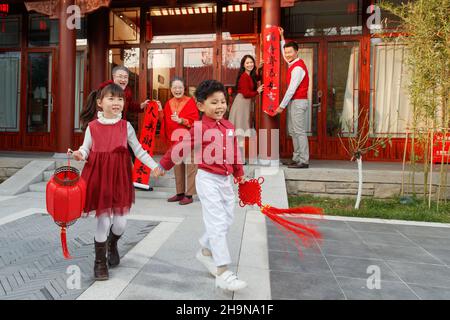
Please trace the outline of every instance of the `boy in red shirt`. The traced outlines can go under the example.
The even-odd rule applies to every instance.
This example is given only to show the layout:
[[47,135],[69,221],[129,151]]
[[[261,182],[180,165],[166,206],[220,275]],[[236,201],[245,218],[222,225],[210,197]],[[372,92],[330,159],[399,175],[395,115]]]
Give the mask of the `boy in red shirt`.
[[[172,146],[163,157],[160,162],[160,170],[155,173],[162,175],[165,170],[170,170],[174,165],[175,157],[179,156],[187,161],[190,159],[189,151],[194,150],[194,160],[198,165],[198,171],[196,177],[196,185],[197,193],[201,202],[204,223],[206,231],[199,241],[202,247],[196,256],[216,279],[216,287],[232,291],[240,290],[247,286],[246,282],[238,279],[235,273],[229,270],[228,266],[231,262],[226,236],[234,218],[235,197],[231,175],[241,183],[245,181],[243,167],[238,147],[233,125],[223,117],[227,109],[225,88],[222,83],[214,80],[206,80],[199,85],[195,93],[198,109],[204,113],[201,121],[194,122],[194,126],[190,131],[190,135],[185,135],[183,140]],[[197,137],[201,131],[201,139]]]

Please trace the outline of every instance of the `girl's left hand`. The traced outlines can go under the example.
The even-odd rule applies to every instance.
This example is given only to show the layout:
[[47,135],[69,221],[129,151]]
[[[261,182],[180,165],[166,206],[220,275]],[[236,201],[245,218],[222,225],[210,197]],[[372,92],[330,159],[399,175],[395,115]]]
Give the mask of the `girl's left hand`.
[[83,159],[83,155],[80,151],[76,150],[78,151],[75,151],[72,153],[73,157],[76,161],[81,161],[85,159]]

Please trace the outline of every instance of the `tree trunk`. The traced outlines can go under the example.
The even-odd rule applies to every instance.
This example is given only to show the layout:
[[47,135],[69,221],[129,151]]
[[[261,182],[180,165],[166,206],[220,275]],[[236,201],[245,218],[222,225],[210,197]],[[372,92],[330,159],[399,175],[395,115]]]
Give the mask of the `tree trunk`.
[[363,180],[362,171],[362,156],[360,156],[356,158],[358,166],[358,189],[357,198],[355,206],[355,209],[359,209],[362,193]]

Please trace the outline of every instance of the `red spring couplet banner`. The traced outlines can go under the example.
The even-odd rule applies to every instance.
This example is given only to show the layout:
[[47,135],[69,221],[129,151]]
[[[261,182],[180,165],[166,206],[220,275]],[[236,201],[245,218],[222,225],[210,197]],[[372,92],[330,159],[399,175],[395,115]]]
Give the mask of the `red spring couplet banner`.
[[[155,137],[156,129],[158,118],[158,104],[154,101],[150,101],[147,106],[145,113],[139,141],[144,149],[148,152],[150,156],[153,156],[153,151],[155,143]],[[133,182],[135,187],[146,189],[149,189],[150,175],[150,168],[149,168],[143,164],[136,158],[135,160],[133,174]]]
[[441,163],[442,161],[445,163],[449,163],[450,161],[450,134],[448,133],[446,134],[444,147],[443,145],[444,141],[444,134],[440,133],[435,135],[433,140],[433,162],[436,163]]
[[263,39],[263,57],[264,63],[263,82],[264,86],[262,106],[263,111],[272,116],[275,114],[275,110],[279,107],[279,102],[280,90],[279,86],[280,80],[280,34],[277,26],[273,26],[264,28]]

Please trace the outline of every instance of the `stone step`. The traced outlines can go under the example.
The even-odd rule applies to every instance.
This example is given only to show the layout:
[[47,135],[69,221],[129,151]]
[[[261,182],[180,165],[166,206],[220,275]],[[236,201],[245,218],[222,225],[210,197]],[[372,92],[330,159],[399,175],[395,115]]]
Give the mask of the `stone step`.
[[136,191],[136,198],[149,199],[166,199],[171,197],[176,194],[176,190],[175,188],[165,187],[154,187],[154,191],[145,191],[141,189],[135,189]]
[[[152,177],[150,182],[150,186],[153,187],[175,187],[175,178],[173,175],[167,174],[166,175],[157,179],[156,179]],[[43,181],[48,182],[53,175],[54,173],[54,169],[50,171],[45,171],[43,174]]]
[[164,177],[160,177],[157,179],[151,178],[150,184],[148,184],[152,187],[170,187],[174,188],[176,186],[175,179],[174,177],[170,177],[162,176]]
[[[167,187],[155,186],[153,191],[145,191],[141,189],[136,188],[136,196],[140,198],[167,198],[173,196],[176,192],[176,191],[175,187]],[[34,192],[45,193],[46,189],[47,181],[37,183],[29,186],[29,190],[30,192]]]
[[45,193],[46,189],[47,182],[43,181],[45,182],[35,183],[37,184],[31,184],[29,187],[29,191],[32,192],[36,192]]
[[49,181],[52,176],[53,176],[54,172],[54,170],[50,170],[52,171],[46,171],[43,173],[44,177],[44,180],[42,181],[46,182]]
[[[145,199],[167,199],[175,195],[176,193],[176,189],[174,188],[159,187],[155,187],[153,191],[145,191],[137,189],[136,190],[136,198]],[[193,199],[197,201],[199,200],[197,195],[193,195]]]

